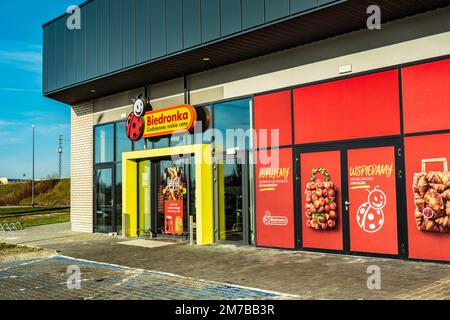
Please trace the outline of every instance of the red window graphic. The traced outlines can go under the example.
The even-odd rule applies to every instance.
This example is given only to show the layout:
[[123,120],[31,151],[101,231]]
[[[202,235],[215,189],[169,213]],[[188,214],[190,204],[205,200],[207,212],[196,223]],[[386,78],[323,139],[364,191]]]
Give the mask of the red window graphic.
[[360,252],[398,255],[397,214],[395,147],[390,147],[348,150],[348,181],[350,209],[350,243],[352,252]]
[[[434,228],[422,230],[419,229],[416,217],[417,207],[421,205],[415,202],[415,195],[413,186],[415,175],[420,173],[425,170],[428,173],[438,173],[439,178],[444,172],[448,177],[448,172],[445,172],[445,160],[447,160],[447,168],[450,160],[450,134],[440,134],[436,135],[430,135],[405,138],[406,175],[407,195],[408,232],[409,244],[409,253],[411,258],[437,260],[450,260],[450,234],[445,232],[440,232],[439,227],[436,231]],[[438,181],[432,181],[431,176],[427,178],[427,184],[423,186],[426,200],[424,207],[430,207],[437,214],[441,214],[443,218],[450,215],[450,198],[446,190],[440,190],[438,198],[443,200],[437,207],[443,208],[441,212],[437,212],[434,201],[427,200],[429,190],[434,195],[433,188],[439,189],[442,185],[448,190],[447,186],[450,186],[449,181],[438,183],[433,183]],[[424,219],[429,223],[434,223],[437,227],[442,226],[439,222],[439,217],[434,217],[430,216]],[[433,160],[437,161],[425,162],[423,160]],[[422,184],[419,191],[422,192]]]
[[406,133],[410,133],[450,129],[450,59],[440,61],[409,67],[402,70],[403,86],[403,91],[404,125]]
[[294,91],[295,133],[296,144],[301,144],[326,141],[332,141],[394,135],[401,133],[400,132],[399,84],[397,70],[384,72],[300,88]]
[[[334,250],[343,250],[342,218],[341,191],[341,162],[340,151],[333,151],[329,152],[305,153],[301,155],[301,194],[303,206],[302,207],[303,247],[308,248]],[[329,182],[333,184],[333,188],[326,188],[329,186],[324,185],[325,195],[321,190],[317,195],[317,190],[311,195],[307,195],[305,190],[308,190],[307,186],[311,183],[312,171],[318,168],[323,168],[329,176]],[[306,207],[308,203],[315,199],[320,202],[321,197],[325,199],[325,204],[323,208],[315,208],[314,212],[309,211]],[[323,219],[323,223],[330,223],[325,230],[312,228],[309,221],[311,216],[316,220]],[[315,181],[323,181],[328,179],[319,173],[316,177]],[[321,212],[316,214],[319,210]]]
[[[292,144],[292,138],[291,91],[285,91],[281,92],[254,97],[254,104],[255,102],[254,110],[255,128],[257,133],[256,144],[258,148],[285,146]],[[272,143],[272,139],[271,130],[279,130],[279,143]],[[267,137],[260,132],[260,130],[267,130]]]
[[[295,249],[294,225],[293,182],[294,174],[292,166],[292,149],[282,149],[270,151],[259,151],[257,154],[259,160],[256,169],[256,229],[257,238],[256,243],[259,246]],[[278,157],[275,153],[279,152],[279,164],[263,164],[266,152],[269,152],[271,156]]]

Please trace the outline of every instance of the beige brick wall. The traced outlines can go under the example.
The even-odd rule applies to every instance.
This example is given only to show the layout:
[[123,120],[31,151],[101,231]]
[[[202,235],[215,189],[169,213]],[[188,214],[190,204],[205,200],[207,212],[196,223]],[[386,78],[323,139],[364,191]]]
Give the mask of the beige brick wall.
[[94,140],[93,133],[94,107],[92,102],[88,102],[72,107],[71,116],[71,216],[72,230],[82,232],[93,233],[93,228],[93,146]]

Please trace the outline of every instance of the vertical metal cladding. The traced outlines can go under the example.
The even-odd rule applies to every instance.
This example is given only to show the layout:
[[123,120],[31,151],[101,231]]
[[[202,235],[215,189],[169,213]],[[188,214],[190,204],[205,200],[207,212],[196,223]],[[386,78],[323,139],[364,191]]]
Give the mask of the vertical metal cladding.
[[176,53],[181,53],[194,47],[237,34],[249,29],[322,6],[334,1],[272,0],[94,0],[87,3],[81,7],[82,26],[81,30],[67,30],[66,25],[66,15],[44,26],[45,42],[44,52],[45,56],[44,62],[44,94],[88,80]]

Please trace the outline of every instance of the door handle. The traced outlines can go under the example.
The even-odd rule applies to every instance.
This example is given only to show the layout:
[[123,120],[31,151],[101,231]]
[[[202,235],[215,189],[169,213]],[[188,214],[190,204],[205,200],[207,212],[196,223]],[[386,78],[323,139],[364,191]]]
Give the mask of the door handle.
[[349,211],[350,205],[351,207],[351,202],[347,201],[345,201],[345,207],[346,211]]

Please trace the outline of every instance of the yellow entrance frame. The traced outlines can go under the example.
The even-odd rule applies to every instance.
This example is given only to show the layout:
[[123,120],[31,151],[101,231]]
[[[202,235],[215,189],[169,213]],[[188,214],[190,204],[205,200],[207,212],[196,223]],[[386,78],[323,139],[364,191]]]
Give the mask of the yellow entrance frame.
[[214,227],[213,204],[213,166],[212,147],[209,145],[191,145],[160,149],[139,151],[123,153],[122,158],[122,164],[123,168],[122,177],[123,185],[122,189],[123,197],[123,231],[126,237],[137,238],[138,228],[138,161],[143,160],[148,160],[166,157],[185,155],[193,155],[195,159],[196,191],[196,233],[197,245],[209,245],[214,243]]

